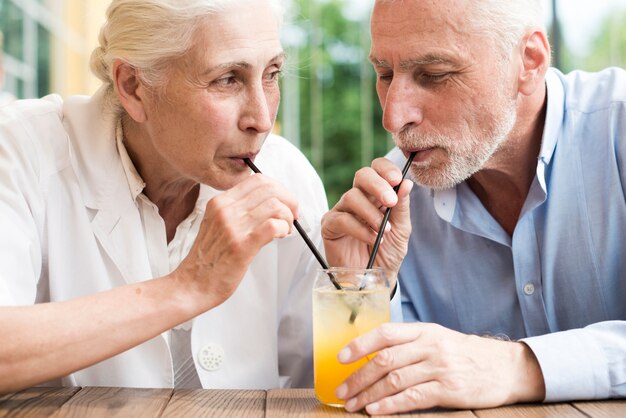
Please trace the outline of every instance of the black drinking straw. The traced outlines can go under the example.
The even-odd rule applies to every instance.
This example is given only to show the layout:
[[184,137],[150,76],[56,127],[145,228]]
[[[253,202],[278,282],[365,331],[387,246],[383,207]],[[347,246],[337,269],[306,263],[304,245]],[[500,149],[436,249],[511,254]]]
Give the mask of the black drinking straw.
[[[317,260],[322,267],[327,270],[329,269],[329,265],[324,258],[319,252],[302,227],[297,220],[294,220],[293,224]],[[243,160],[253,172],[261,174],[261,172],[251,160],[247,158],[243,158]],[[329,272],[328,275],[334,287],[338,290],[342,290],[341,286],[336,280],[333,274]]]
[[[385,228],[389,218],[392,207],[386,208],[386,210],[375,241],[366,269],[371,269],[375,260]],[[392,189],[397,193],[401,184],[404,179],[413,160],[417,152],[412,152],[409,157],[402,171],[402,177],[401,182],[397,185]],[[356,317],[356,312],[353,310],[349,320],[350,323],[353,323]],[[362,285],[359,289],[363,289]]]
[[[386,208],[386,210],[375,241],[367,266],[367,269],[371,269],[374,263],[383,235],[385,228],[389,218],[392,207]],[[392,189],[397,193],[399,188],[402,183],[417,152],[412,152],[409,157],[402,171],[402,179],[400,183]]]

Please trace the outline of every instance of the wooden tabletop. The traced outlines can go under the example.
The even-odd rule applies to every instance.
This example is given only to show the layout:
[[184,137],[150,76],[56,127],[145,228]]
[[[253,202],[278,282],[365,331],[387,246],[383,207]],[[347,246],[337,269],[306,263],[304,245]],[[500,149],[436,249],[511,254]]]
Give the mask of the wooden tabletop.
[[[77,388],[33,388],[12,394],[0,396],[0,417],[183,417],[297,417],[301,418],[318,417],[332,418],[366,416],[362,413],[350,414],[341,409],[324,406],[317,401],[312,390],[307,389],[255,390],[198,390],[146,389],[90,387]],[[441,410],[399,415],[403,417],[450,418],[534,417],[539,418],[567,417],[594,418],[626,418],[626,400],[609,400],[596,402],[580,402],[549,404],[525,404],[499,408],[476,410]]]

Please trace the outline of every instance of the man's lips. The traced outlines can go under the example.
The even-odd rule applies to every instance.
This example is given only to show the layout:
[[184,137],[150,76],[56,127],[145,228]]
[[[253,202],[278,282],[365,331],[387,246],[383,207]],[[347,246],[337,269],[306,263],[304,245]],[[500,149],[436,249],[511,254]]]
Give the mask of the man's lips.
[[403,149],[402,151],[405,157],[408,159],[411,153],[414,152],[416,153],[414,160],[415,161],[421,161],[426,159],[432,152],[432,151],[436,149],[436,147],[426,147],[428,148],[412,149]]

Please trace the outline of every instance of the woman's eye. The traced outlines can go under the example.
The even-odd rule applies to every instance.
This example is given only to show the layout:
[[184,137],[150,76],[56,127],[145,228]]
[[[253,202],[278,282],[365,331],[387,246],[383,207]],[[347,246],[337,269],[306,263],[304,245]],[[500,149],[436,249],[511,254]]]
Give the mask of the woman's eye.
[[277,80],[282,72],[281,70],[276,70],[267,74],[267,79],[271,81],[276,80]]

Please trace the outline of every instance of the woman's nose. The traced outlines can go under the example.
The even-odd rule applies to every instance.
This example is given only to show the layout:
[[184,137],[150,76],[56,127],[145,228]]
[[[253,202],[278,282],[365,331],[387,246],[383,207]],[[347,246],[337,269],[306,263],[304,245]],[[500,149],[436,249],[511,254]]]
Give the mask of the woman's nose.
[[268,92],[261,86],[255,86],[250,88],[249,92],[246,96],[245,109],[240,120],[240,129],[245,131],[248,130],[253,130],[260,133],[267,132],[271,130],[273,126],[276,109],[272,108],[278,106],[278,99],[274,100],[273,92]]

